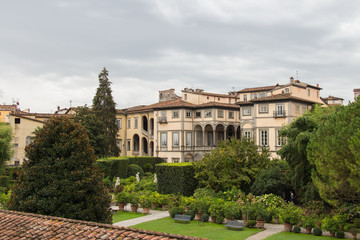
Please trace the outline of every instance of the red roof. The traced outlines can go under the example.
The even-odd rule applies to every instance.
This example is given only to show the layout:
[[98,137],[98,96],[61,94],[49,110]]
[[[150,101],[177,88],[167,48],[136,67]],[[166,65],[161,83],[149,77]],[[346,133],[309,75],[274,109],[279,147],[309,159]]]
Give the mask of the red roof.
[[132,239],[163,240],[187,239],[190,240],[200,240],[200,238],[177,235],[125,227],[119,227],[108,224],[104,224],[93,222],[82,221],[49,216],[4,210],[0,210],[0,240],[19,239],[100,239],[121,239],[128,240]]

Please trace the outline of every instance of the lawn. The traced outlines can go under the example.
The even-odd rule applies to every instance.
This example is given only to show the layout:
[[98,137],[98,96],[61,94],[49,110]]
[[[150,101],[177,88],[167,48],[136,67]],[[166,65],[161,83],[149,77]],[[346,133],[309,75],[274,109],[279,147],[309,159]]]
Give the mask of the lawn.
[[192,236],[196,237],[207,238],[215,240],[230,240],[234,239],[238,240],[245,239],[261,230],[257,229],[253,229],[245,228],[241,231],[231,230],[227,230],[225,226],[221,224],[209,223],[201,223],[197,221],[192,221],[189,223],[175,223],[173,219],[169,217],[151,221],[132,226],[133,227],[142,229],[149,230],[157,231],[167,233],[178,234],[188,236]]
[[128,212],[118,211],[118,213],[113,215],[113,217],[112,222],[115,223],[121,221],[127,220],[140,217],[145,216],[145,214],[140,213]]
[[291,232],[283,232],[276,234],[265,239],[268,240],[289,240],[287,239],[296,240],[332,240],[339,239],[335,237],[319,236],[315,236],[311,234],[289,233]]

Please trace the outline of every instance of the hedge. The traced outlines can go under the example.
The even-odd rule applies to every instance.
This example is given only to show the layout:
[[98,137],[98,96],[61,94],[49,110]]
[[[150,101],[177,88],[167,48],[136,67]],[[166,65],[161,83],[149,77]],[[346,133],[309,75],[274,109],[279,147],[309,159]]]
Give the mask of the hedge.
[[193,164],[189,163],[164,163],[155,165],[158,182],[158,191],[163,194],[181,194],[185,196],[192,196],[197,186],[197,181],[194,177],[194,171]]
[[97,164],[100,170],[104,173],[104,177],[110,177],[108,178],[112,179],[115,177],[119,177],[123,179],[129,177],[128,174],[128,165],[133,164],[139,165],[142,169],[146,170],[150,170],[150,172],[154,173],[155,171],[155,166],[156,164],[164,162],[165,161],[161,158],[155,157],[115,157],[111,158],[108,158],[98,159],[96,164]]
[[9,185],[9,176],[8,176],[2,175],[4,176],[0,176],[0,187],[2,187],[7,188]]

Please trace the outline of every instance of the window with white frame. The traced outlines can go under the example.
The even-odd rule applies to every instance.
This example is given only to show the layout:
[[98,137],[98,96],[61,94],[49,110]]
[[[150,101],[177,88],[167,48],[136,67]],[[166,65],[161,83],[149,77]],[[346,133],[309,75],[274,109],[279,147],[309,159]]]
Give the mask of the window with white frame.
[[119,130],[120,128],[121,130],[121,123],[122,119],[120,118],[121,119],[116,119],[116,124]]
[[192,133],[190,132],[186,132],[186,146],[191,146],[192,142]]
[[120,151],[122,150],[122,140],[121,139],[117,139],[116,142],[117,145]]
[[180,162],[180,158],[172,158],[172,162],[175,163],[179,163]]
[[305,106],[302,107],[302,111],[303,115],[307,110],[307,107]]
[[285,93],[289,93],[289,88],[285,88]]
[[268,130],[260,130],[260,146],[268,146]]
[[268,105],[262,104],[263,105],[259,105],[259,113],[268,113]]
[[129,119],[131,118],[127,119],[127,127],[128,129],[131,128],[131,119]]
[[185,100],[187,100],[187,94],[184,94]]
[[261,93],[260,96],[260,98],[262,98],[266,97],[266,93]]
[[34,138],[31,136],[27,136],[25,142],[25,146],[27,146],[32,142]]
[[161,139],[160,137],[161,141],[161,147],[167,147],[167,133],[166,132],[162,132],[161,135]]
[[244,138],[247,139],[251,139],[251,131],[249,130],[245,130],[244,133]]
[[255,93],[251,95],[251,99],[253,99],[257,98],[257,93]]
[[131,147],[131,141],[129,140],[127,140],[127,151],[130,151]]
[[249,108],[244,108],[243,111],[243,116],[250,116],[251,114],[251,109]]
[[308,95],[310,98],[310,89],[308,89]]
[[276,146],[281,146],[285,144],[285,138],[281,136],[280,137],[280,133],[279,135],[280,130],[276,130]]
[[191,118],[191,111],[186,111],[186,118]]
[[295,111],[298,115],[300,112],[300,105],[297,104],[295,108]]
[[285,115],[284,106],[285,105],[280,104],[278,105],[276,105],[276,116],[284,116]]
[[166,122],[167,120],[166,111],[162,111],[161,114],[161,122]]
[[172,141],[173,139],[173,147],[179,147],[179,133],[177,132],[173,132],[172,137],[173,137]]
[[243,97],[243,101],[247,101],[247,94],[244,94]]
[[218,114],[218,118],[223,118],[224,114],[224,111],[222,110],[217,110]]
[[229,119],[234,119],[234,112],[233,111],[229,111]]
[[172,114],[172,118],[179,118],[179,111],[177,110],[175,111],[173,111]]
[[206,112],[205,110],[205,118],[211,118],[212,114],[212,111],[211,110],[207,110]]
[[196,111],[195,114],[195,118],[201,118],[201,111]]
[[134,128],[137,129],[138,127],[138,118],[134,118]]

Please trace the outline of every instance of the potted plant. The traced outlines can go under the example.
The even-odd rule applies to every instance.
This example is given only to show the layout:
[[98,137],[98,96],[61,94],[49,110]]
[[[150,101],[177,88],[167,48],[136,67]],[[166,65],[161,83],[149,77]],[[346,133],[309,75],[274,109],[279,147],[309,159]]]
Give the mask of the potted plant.
[[209,211],[211,220],[212,222],[216,223],[216,219],[217,217],[221,217],[224,218],[224,209],[225,201],[223,199],[217,198],[212,201],[208,211]]
[[305,228],[306,232],[306,233],[311,234],[312,227],[313,228],[314,228],[317,222],[317,219],[313,218],[309,216],[304,216],[302,219],[302,227]]
[[242,218],[246,226],[247,221],[250,220],[256,220],[256,212],[255,207],[250,204],[251,203],[246,203],[246,205],[245,203],[241,209],[242,213]]
[[199,198],[194,200],[190,206],[190,208],[194,210],[195,214],[195,220],[201,221],[201,215],[204,213],[208,213],[209,211],[210,203],[210,199],[206,198],[208,197],[202,197],[204,198]]
[[284,227],[286,232],[290,232],[291,231],[293,226],[297,224],[298,224],[300,216],[299,211],[299,209],[292,203],[290,203],[286,205],[279,211],[279,215],[282,220],[284,223]]
[[330,232],[330,236],[334,237],[336,233],[337,232],[341,230],[342,228],[341,224],[339,220],[336,216],[332,217],[325,217],[325,219],[323,219],[323,229],[329,232]]
[[351,233],[353,237],[354,240],[355,238],[356,240],[357,236],[359,229],[354,225],[356,224],[349,224],[345,226],[344,229],[346,231]]
[[194,201],[194,197],[190,196],[190,197],[185,196],[181,196],[180,201],[181,206],[184,206],[185,207],[185,211],[188,211],[190,208],[191,203]]
[[130,193],[130,197],[129,201],[131,205],[131,211],[133,212],[137,212],[138,209],[139,199],[138,195],[136,193],[132,193],[131,195]]
[[152,209],[156,209],[159,199],[160,195],[157,191],[153,192],[152,192],[150,196],[151,202],[152,203],[151,206]]
[[256,225],[257,228],[264,228],[265,218],[267,214],[267,213],[264,205],[260,203],[255,203],[253,206],[255,211],[256,219],[257,224]]
[[149,214],[151,205],[152,205],[151,196],[149,194],[145,193],[143,193],[139,198],[139,202],[143,209],[143,213],[145,214]]
[[170,200],[170,199],[169,195],[165,194],[160,194],[158,198],[158,204],[162,206],[162,210],[165,211],[168,204],[169,204]]
[[234,220],[235,216],[241,215],[240,214],[240,207],[238,203],[230,201],[226,201],[224,207],[224,212],[226,220],[227,221],[229,221]]
[[116,202],[117,201],[119,208],[120,211],[124,211],[124,208],[127,203],[129,203],[130,199],[129,193],[125,191],[121,191],[123,192],[119,192],[115,197]]

